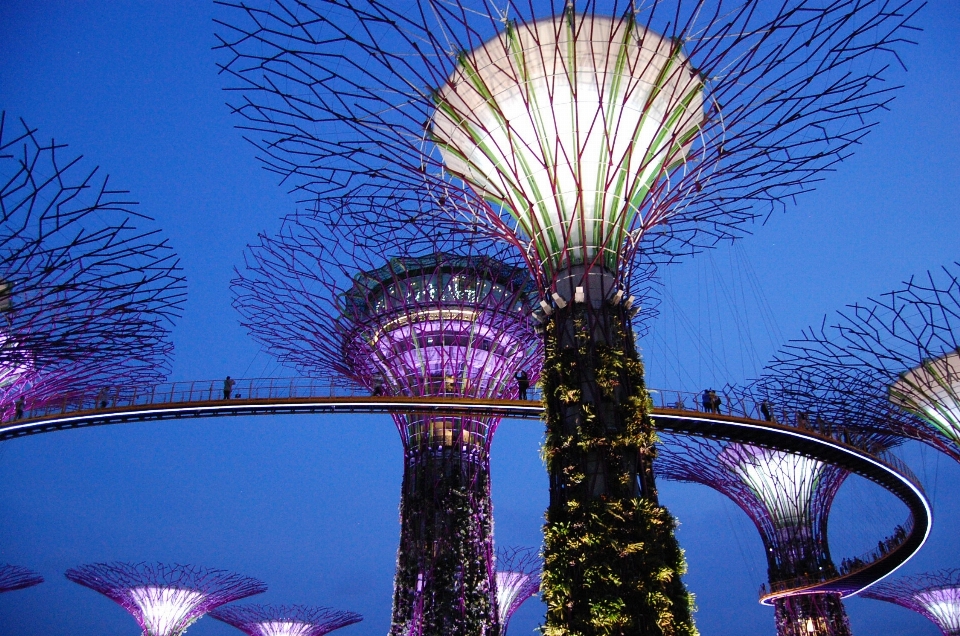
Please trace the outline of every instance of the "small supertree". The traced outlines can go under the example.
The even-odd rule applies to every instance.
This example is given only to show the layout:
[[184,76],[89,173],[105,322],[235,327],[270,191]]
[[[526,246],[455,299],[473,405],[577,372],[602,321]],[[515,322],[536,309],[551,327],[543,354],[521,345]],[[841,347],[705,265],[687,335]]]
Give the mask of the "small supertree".
[[10,564],[0,565],[0,593],[22,589],[37,585],[44,581],[42,576],[24,567]]
[[233,11],[220,36],[225,55],[222,68],[242,95],[234,104],[266,164],[294,188],[317,194],[339,194],[355,187],[359,177],[400,182],[419,189],[428,181],[447,198],[462,200],[454,216],[462,225],[516,246],[526,258],[548,320],[543,384],[547,429],[544,455],[550,475],[551,497],[545,527],[543,588],[548,634],[694,633],[688,596],[680,580],[685,567],[668,512],[658,504],[651,466],[655,437],[630,322],[630,285],[639,262],[668,261],[742,232],[741,225],[778,208],[784,200],[808,190],[868,132],[878,111],[892,98],[877,53],[895,50],[918,3],[883,1],[653,0],[649,2],[495,2],[491,0],[352,0],[224,2]]
[[178,565],[169,566],[159,563],[143,563],[135,564],[116,562],[84,565],[67,571],[65,576],[70,580],[105,595],[120,605],[136,619],[142,630],[143,636],[181,636],[189,626],[205,614],[221,605],[267,591],[266,585],[255,579],[221,570]]
[[[765,550],[768,567],[768,580],[772,588],[780,584],[807,584],[821,582],[839,575],[831,558],[827,538],[828,515],[835,495],[849,473],[838,467],[800,455],[748,445],[675,437],[662,447],[655,466],[658,475],[664,478],[706,485],[729,497],[752,519],[760,534]],[[774,601],[777,632],[780,636],[805,636],[812,634],[827,636],[846,636],[852,632],[839,593],[818,593],[781,597]]]
[[525,601],[539,592],[541,579],[542,561],[537,551],[531,548],[500,548],[497,552],[497,601],[501,623],[501,635],[506,636],[510,619]]
[[157,230],[144,229],[150,219],[137,212],[125,191],[113,189],[96,168],[85,168],[80,156],[68,154],[65,144],[43,141],[37,131],[0,113],[0,417],[6,417],[69,391],[99,389],[106,386],[160,381],[167,371],[172,350],[168,329],[185,299],[184,282],[175,255]]
[[922,441],[960,461],[960,262],[909,280],[898,289],[861,304],[851,305],[831,319],[826,316],[820,328],[805,330],[800,338],[791,341],[779,351],[769,369],[768,376],[787,385],[794,384],[806,398],[830,405],[840,420],[849,412],[868,410],[885,414],[885,420],[874,423],[877,429]]
[[210,616],[235,627],[250,636],[322,636],[340,628],[362,621],[362,616],[357,613],[322,607],[248,605],[250,606],[228,606],[219,608],[210,612]]
[[960,569],[945,569],[935,572],[916,575],[878,584],[861,593],[859,596],[894,603],[921,614],[936,624],[944,636],[960,636]]
[[[272,353],[307,374],[334,373],[376,395],[393,396],[501,399],[517,397],[517,374],[525,372],[530,383],[536,382],[542,360],[542,346],[531,317],[536,290],[523,266],[485,241],[469,241],[440,228],[418,224],[422,200],[397,198],[336,200],[336,221],[330,222],[330,214],[304,213],[286,218],[278,237],[261,236],[259,245],[251,246],[246,269],[234,283],[236,305],[253,335]],[[401,525],[391,633],[395,636],[497,634],[489,458],[489,449],[500,418],[486,415],[394,414],[404,447],[404,470],[400,509]],[[385,216],[412,219],[401,231],[379,235],[375,219]]]

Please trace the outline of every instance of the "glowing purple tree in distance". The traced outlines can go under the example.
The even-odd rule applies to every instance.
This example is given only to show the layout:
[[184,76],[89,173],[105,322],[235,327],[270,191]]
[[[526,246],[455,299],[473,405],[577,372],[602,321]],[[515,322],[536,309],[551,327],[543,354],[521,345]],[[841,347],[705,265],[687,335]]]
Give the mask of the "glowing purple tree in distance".
[[[830,555],[827,537],[828,517],[835,495],[849,473],[841,468],[800,455],[743,444],[672,437],[661,448],[654,467],[660,477],[705,485],[729,497],[750,517],[759,531],[766,553],[770,588],[791,588],[836,578],[839,573]],[[777,632],[780,636],[806,636],[811,634],[840,636],[852,633],[839,593],[787,595],[774,601]],[[876,450],[890,446],[894,440],[881,435],[863,436],[855,440],[859,446]],[[829,428],[821,417],[810,424]]]
[[944,636],[960,636],[960,569],[945,569],[936,572],[923,574],[882,582],[861,593],[862,597],[894,603],[921,614],[936,624]]
[[[222,67],[242,96],[235,106],[267,166],[293,188],[314,194],[340,194],[367,177],[408,184],[439,183],[444,197],[464,202],[455,208],[463,225],[519,247],[537,283],[544,313],[549,315],[544,383],[548,431],[545,454],[551,477],[551,501],[545,528],[544,599],[548,606],[547,634],[590,633],[596,629],[694,631],[686,592],[679,580],[684,567],[667,512],[658,505],[651,468],[654,437],[629,321],[631,276],[639,261],[668,261],[742,232],[740,225],[775,210],[781,201],[808,190],[866,134],[892,93],[882,85],[882,52],[894,51],[917,4],[910,2],[703,0],[637,3],[549,2],[540,15],[532,3],[422,0],[400,4],[383,0],[221,2],[234,10],[219,36],[227,57]],[[645,544],[645,553],[623,551],[621,545]]]
[[119,604],[136,619],[142,630],[143,636],[181,636],[191,624],[210,611],[224,604],[267,591],[266,585],[255,579],[221,570],[155,563],[132,564],[116,562],[84,565],[67,571],[66,576],[69,580],[101,593]]
[[841,416],[845,412],[868,409],[886,414],[886,419],[876,424],[880,430],[923,441],[960,462],[960,262],[907,280],[900,288],[864,303],[851,305],[831,318],[826,316],[820,329],[810,328],[779,351],[767,375],[786,384],[802,382],[797,391],[810,399],[832,404]]
[[22,589],[40,584],[45,580],[37,573],[21,566],[8,564],[0,565],[0,593]]
[[506,636],[510,619],[523,603],[538,592],[540,587],[540,575],[542,568],[542,560],[534,548],[500,548],[497,552],[497,601],[501,622],[501,635]]
[[[337,212],[336,224],[328,223],[329,214],[304,213],[287,217],[278,237],[261,236],[259,245],[251,247],[246,269],[234,283],[237,307],[250,331],[267,349],[305,373],[334,372],[377,395],[501,399],[517,397],[516,374],[524,370],[535,383],[542,360],[542,347],[531,316],[536,291],[523,265],[509,261],[487,241],[467,241],[446,230],[411,222],[404,229],[378,234],[377,217],[414,218],[422,213],[418,199],[368,198],[330,202]],[[408,413],[393,415],[405,449],[400,538],[391,635],[495,634],[497,629],[488,452],[499,418],[480,414],[451,416]]]
[[23,397],[26,410],[68,390],[93,390],[112,385],[159,381],[165,375],[172,350],[168,329],[185,299],[185,287],[175,255],[157,230],[141,229],[150,220],[136,211],[126,192],[110,188],[108,177],[99,175],[97,168],[85,168],[79,156],[67,154],[65,144],[42,141],[37,131],[0,113],[0,416],[10,417],[17,399]]
[[323,607],[250,605],[248,606],[225,606],[209,612],[211,617],[231,625],[251,636],[322,636],[338,629],[362,621],[362,615],[353,612],[337,610]]

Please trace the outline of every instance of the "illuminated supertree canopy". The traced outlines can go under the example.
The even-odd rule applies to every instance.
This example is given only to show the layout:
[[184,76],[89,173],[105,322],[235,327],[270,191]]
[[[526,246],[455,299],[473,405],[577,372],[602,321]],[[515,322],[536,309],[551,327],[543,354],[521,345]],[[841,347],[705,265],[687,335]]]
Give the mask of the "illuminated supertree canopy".
[[38,585],[44,581],[42,576],[24,567],[10,564],[0,565],[0,593],[22,589]]
[[897,604],[921,614],[936,624],[944,636],[960,636],[960,569],[945,569],[936,572],[901,578],[893,581],[885,581],[870,588],[861,594],[862,597],[885,601]]
[[[729,497],[751,518],[760,533],[768,564],[768,579],[772,587],[779,583],[815,583],[837,576],[838,571],[831,558],[827,538],[827,525],[830,508],[837,492],[848,475],[847,471],[826,463],[798,455],[749,445],[675,437],[662,447],[655,464],[657,475],[668,479],[703,484]],[[839,594],[822,593],[780,597],[774,601],[777,633],[783,636],[801,636],[809,634],[846,635],[851,633],[847,616]]]
[[[328,223],[329,214],[304,213],[287,217],[277,237],[263,237],[250,250],[246,269],[235,282],[236,305],[250,331],[269,350],[305,373],[334,372],[378,395],[423,397],[516,398],[519,374],[524,371],[531,383],[536,381],[542,361],[542,344],[531,317],[536,291],[524,266],[487,241],[469,241],[437,228],[409,222],[402,231],[379,234],[369,220],[384,216],[403,218],[421,213],[422,200],[396,198],[337,201],[337,223]],[[499,417],[395,414],[405,451],[400,537],[391,635],[495,634],[498,630],[490,495],[489,450]]]
[[865,408],[887,413],[886,420],[877,428],[928,443],[960,461],[960,289],[960,262],[907,280],[900,288],[864,303],[851,305],[831,318],[827,317],[818,329],[806,329],[800,338],[793,340],[778,353],[768,375],[777,381],[797,384],[796,392],[810,399],[832,404],[838,412]]
[[546,463],[551,475],[551,501],[545,528],[543,588],[549,634],[590,632],[596,628],[694,633],[687,594],[679,579],[685,568],[668,512],[658,505],[651,466],[654,441],[642,371],[630,327],[630,278],[639,263],[668,260],[741,233],[740,226],[809,188],[865,135],[892,92],[881,85],[884,51],[894,51],[916,6],[911,2],[663,2],[606,6],[551,3],[540,16],[531,4],[427,0],[400,4],[375,0],[329,0],[314,4],[276,0],[256,4],[225,2],[232,18],[222,20],[221,47],[229,57],[221,66],[242,98],[234,104],[265,162],[293,187],[315,194],[341,194],[369,177],[424,187],[458,201],[453,219],[519,248],[538,285],[548,323],[543,386],[547,413]]
[[69,580],[94,590],[108,597],[120,605],[136,619],[142,630],[143,636],[181,636],[188,627],[205,614],[221,605],[267,591],[266,585],[255,579],[221,570],[178,565],[170,566],[158,563],[133,564],[116,562],[84,565],[67,571],[66,576]]
[[231,625],[251,636],[322,636],[340,628],[362,621],[362,616],[357,613],[322,607],[290,606],[267,606],[259,605],[239,606],[229,605],[209,612],[211,617]]
[[506,636],[511,617],[526,600],[538,593],[540,586],[540,573],[542,569],[542,560],[534,548],[498,548],[496,574],[497,582],[497,601],[501,623],[501,635]]
[[146,228],[151,220],[136,211],[126,192],[110,188],[109,179],[83,164],[79,156],[68,153],[65,145],[54,141],[44,142],[36,130],[0,113],[0,341],[0,415],[10,416],[18,399],[24,400],[15,410],[27,409],[63,392],[161,380],[166,375],[172,350],[168,329],[185,301],[185,287],[176,256],[157,230]]

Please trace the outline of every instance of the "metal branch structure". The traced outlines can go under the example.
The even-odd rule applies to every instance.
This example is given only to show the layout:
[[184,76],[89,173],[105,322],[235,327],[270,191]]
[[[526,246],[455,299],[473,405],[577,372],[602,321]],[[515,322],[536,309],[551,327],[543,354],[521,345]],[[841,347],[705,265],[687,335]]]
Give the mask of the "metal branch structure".
[[210,616],[235,627],[249,636],[321,636],[355,623],[362,621],[362,616],[357,613],[322,607],[308,607],[299,605],[287,606],[266,606],[260,605],[238,606],[230,605],[210,611]]
[[510,619],[513,615],[526,600],[538,593],[540,586],[540,575],[542,568],[542,560],[536,550],[531,548],[500,548],[497,552],[497,566],[496,570],[497,586],[497,602],[500,618],[502,636],[506,636]]
[[69,153],[63,143],[43,140],[35,129],[0,113],[0,414],[5,420],[67,391],[95,391],[122,384],[153,383],[164,379],[172,352],[169,328],[185,300],[185,286],[175,254],[157,230],[145,229],[150,220],[136,211],[126,192],[114,189],[97,168],[86,168],[80,157]]
[[869,410],[885,414],[883,421],[875,424],[876,429],[922,441],[960,461],[960,262],[907,280],[899,289],[839,311],[833,318],[825,317],[821,327],[808,329],[778,352],[766,375],[772,381],[792,386],[797,399],[830,404],[839,418],[852,411]]
[[[403,230],[379,235],[370,218],[403,218],[422,213],[423,200],[398,198],[390,202],[365,199],[336,201],[337,221],[329,224],[330,210],[287,216],[280,233],[250,248],[247,268],[234,283],[235,303],[252,335],[282,360],[308,374],[335,372],[378,396],[514,398],[538,378],[544,350],[531,315],[537,291],[522,263],[488,241],[470,241],[435,227],[409,222]],[[404,474],[401,495],[401,533],[394,596],[392,635],[497,634],[489,450],[500,417],[480,415],[445,416],[426,413],[400,413],[393,416],[404,445]]]
[[960,569],[946,569],[935,572],[917,575],[884,582],[874,586],[861,594],[862,597],[894,603],[921,614],[936,624],[944,636],[960,636]]
[[37,573],[30,570],[24,567],[10,564],[0,565],[0,593],[18,590],[34,586],[44,582],[43,577]]
[[[771,591],[797,589],[837,577],[840,572],[831,558],[827,537],[828,516],[835,496],[849,473],[840,467],[805,456],[751,445],[672,436],[669,443],[663,445],[654,466],[659,477],[705,485],[727,496],[751,518],[760,533],[768,564],[768,579]],[[852,631],[839,593],[801,593],[774,598],[777,631],[781,636],[828,635],[849,635]],[[849,429],[843,428],[847,442],[874,453],[896,443],[890,436],[854,434],[857,439],[850,439]],[[795,425],[827,435],[840,432],[840,426],[832,426],[819,416],[812,418],[808,411],[799,411]],[[750,387],[760,395],[767,411],[772,414],[783,404],[766,388]],[[901,526],[883,546],[883,552],[892,551],[907,535]],[[867,413],[861,417],[861,423],[874,415]],[[854,567],[844,560],[844,568]]]
[[264,592],[268,589],[265,584],[255,579],[222,570],[156,563],[134,563],[114,562],[90,564],[68,570],[65,574],[67,579],[101,593],[120,605],[136,619],[142,630],[143,636],[181,636],[196,620],[221,605]]
[[537,284],[545,330],[544,398],[547,412],[546,458],[552,493],[545,527],[543,596],[548,608],[545,633],[551,636],[597,632],[694,634],[689,597],[680,579],[685,567],[668,512],[658,504],[652,466],[655,442],[641,366],[631,327],[633,275],[644,264],[667,262],[743,233],[743,224],[768,214],[785,200],[809,189],[863,138],[894,93],[881,82],[918,4],[909,0],[821,1],[702,0],[636,3],[550,3],[541,12],[531,3],[431,0],[401,3],[378,0],[264,0],[256,4],[226,0],[220,36],[228,85],[240,95],[233,105],[268,168],[309,196],[337,195],[371,183],[386,183],[431,192],[461,227],[517,247]]

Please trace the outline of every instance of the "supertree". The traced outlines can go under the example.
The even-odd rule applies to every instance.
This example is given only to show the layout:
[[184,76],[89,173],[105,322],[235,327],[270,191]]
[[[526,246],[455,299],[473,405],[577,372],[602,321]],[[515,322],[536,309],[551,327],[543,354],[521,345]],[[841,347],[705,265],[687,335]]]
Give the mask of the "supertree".
[[670,260],[739,233],[741,224],[772,211],[780,201],[807,190],[866,134],[892,93],[879,85],[883,69],[878,53],[894,51],[916,6],[914,2],[863,1],[655,0],[643,3],[549,3],[541,16],[531,3],[466,0],[395,3],[382,0],[264,0],[256,4],[225,1],[233,17],[221,20],[222,68],[242,96],[234,105],[266,164],[294,188],[318,195],[345,192],[368,178],[411,184],[438,183],[443,196],[464,202],[454,207],[462,224],[518,247],[535,277],[548,323],[543,387],[547,411],[546,461],[551,475],[551,499],[545,530],[543,597],[548,607],[546,633],[693,633],[688,598],[680,579],[684,566],[669,514],[658,503],[651,468],[655,437],[629,321],[631,276],[639,263]]
[[497,552],[497,601],[501,623],[501,635],[506,636],[510,619],[515,612],[525,601],[539,592],[540,584],[540,573],[542,569],[542,560],[534,548],[499,548]]
[[[774,591],[818,583],[841,575],[831,557],[827,537],[828,516],[835,496],[849,473],[840,467],[802,455],[745,444],[696,439],[674,436],[663,446],[655,464],[658,477],[706,485],[728,497],[748,515],[759,531],[766,554],[770,590]],[[820,592],[781,596],[773,600],[777,633],[782,636],[829,635],[844,635],[852,633],[840,594]],[[896,440],[888,436],[859,434],[852,440],[857,446],[875,451],[890,447]],[[801,412],[798,424],[826,433],[839,431],[839,427],[829,425],[820,416],[808,421],[806,412]],[[890,550],[901,537],[896,535],[888,542]]]
[[863,597],[894,603],[921,614],[936,624],[944,636],[960,636],[960,569],[946,569],[931,573],[926,573],[884,582],[871,587],[859,595]]
[[0,593],[22,589],[40,584],[44,581],[42,576],[24,567],[10,564],[0,565]]
[[210,616],[233,626],[251,636],[322,636],[340,628],[362,621],[362,616],[357,613],[322,607],[248,605],[250,606],[230,606],[222,607],[210,612]]
[[221,570],[178,565],[171,566],[159,563],[137,563],[114,562],[90,564],[68,570],[65,574],[68,579],[102,594],[119,604],[136,619],[142,630],[143,636],[181,636],[196,620],[221,605],[267,591],[266,585],[255,579]]
[[[488,241],[466,241],[443,229],[409,222],[405,229],[378,234],[374,220],[384,215],[412,217],[427,203],[415,198],[366,197],[334,201],[338,220],[329,224],[329,215],[309,211],[285,218],[280,234],[271,238],[261,235],[259,244],[250,248],[246,269],[234,283],[236,304],[253,336],[281,359],[305,373],[332,372],[377,395],[421,397],[516,398],[518,373],[524,372],[535,383],[542,360],[542,346],[531,317],[536,290],[518,259],[511,261]],[[489,450],[499,418],[490,416],[403,413],[393,416],[405,448],[400,513],[401,533],[396,576],[391,635],[494,634],[498,632],[490,493]]]
[[150,220],[135,210],[125,191],[113,189],[97,168],[85,168],[80,156],[68,154],[65,144],[43,141],[34,128],[0,114],[0,342],[0,416],[6,417],[69,391],[124,384],[159,381],[167,372],[172,348],[168,331],[185,298],[185,286],[175,254],[157,230],[142,229]]
[[796,386],[795,393],[806,399],[830,404],[839,418],[852,411],[868,409],[885,414],[885,418],[875,423],[876,429],[922,441],[960,461],[960,277],[960,262],[911,278],[898,289],[840,311],[833,318],[825,317],[820,327],[806,329],[799,338],[791,341],[778,352],[767,373],[768,377]]

